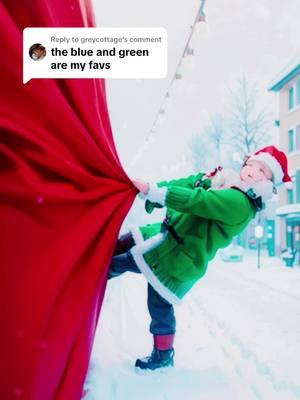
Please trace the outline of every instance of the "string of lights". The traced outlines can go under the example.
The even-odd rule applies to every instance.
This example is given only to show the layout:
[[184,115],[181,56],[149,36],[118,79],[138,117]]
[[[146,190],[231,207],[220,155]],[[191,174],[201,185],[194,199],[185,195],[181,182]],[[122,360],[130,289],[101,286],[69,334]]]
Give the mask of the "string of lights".
[[154,119],[151,127],[145,138],[144,142],[138,150],[135,156],[130,163],[130,168],[134,165],[142,155],[148,147],[148,145],[154,141],[154,136],[156,132],[156,127],[160,118],[165,115],[165,109],[164,104],[169,101],[171,96],[170,94],[172,86],[176,80],[182,80],[182,74],[180,71],[182,63],[186,56],[194,56],[194,49],[190,47],[190,43],[194,33],[197,24],[201,23],[205,23],[206,19],[204,8],[206,0],[201,0],[201,3],[193,23],[191,26],[190,32],[184,48],[176,67],[175,72],[168,86],[165,94],[159,107]]

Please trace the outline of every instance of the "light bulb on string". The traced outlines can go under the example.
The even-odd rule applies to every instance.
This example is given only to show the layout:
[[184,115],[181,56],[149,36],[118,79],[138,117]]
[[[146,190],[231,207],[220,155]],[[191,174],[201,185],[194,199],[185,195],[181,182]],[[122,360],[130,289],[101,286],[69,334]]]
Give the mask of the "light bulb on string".
[[194,55],[194,49],[188,46],[185,52],[184,60],[184,64],[188,66],[189,67],[194,67],[195,65],[195,58],[193,57]]
[[197,17],[196,21],[197,23],[200,22],[205,22],[206,18],[204,11],[204,8],[206,0],[201,0],[201,3],[199,11]]
[[159,113],[157,120],[157,124],[160,128],[161,127],[166,118],[165,115],[164,111],[163,113]]
[[180,93],[183,89],[184,83],[183,84],[183,80],[182,65],[181,68],[177,70],[174,76],[174,79],[173,84],[175,89],[176,87],[176,94],[178,97],[179,91]]
[[193,36],[198,39],[199,38],[207,38],[209,35],[209,25],[205,20],[199,20],[195,25],[193,33]]
[[203,37],[207,37],[209,34],[209,27],[207,23],[206,18],[204,11],[204,7],[205,1],[203,0],[198,14],[194,28],[193,34],[198,38]]
[[204,12],[202,11],[200,11],[197,17],[197,21],[196,23],[206,22],[206,17]]
[[194,49],[189,47],[188,46],[185,52],[185,57],[192,56],[194,55]]
[[164,99],[165,106],[169,106],[172,102],[171,96],[169,91],[168,91],[165,96]]
[[[166,94],[164,97],[163,102],[159,110],[151,130],[157,131],[153,129],[156,125],[159,129],[165,119],[165,109],[167,104],[170,104],[171,98],[169,91],[169,88],[174,84],[176,92],[181,92],[183,89],[183,78],[182,63],[183,65],[183,70],[186,65],[194,65],[194,50],[193,46],[190,46],[190,41],[196,36],[208,36],[208,27],[205,21],[204,7],[206,0],[201,0],[201,4],[195,21],[193,25],[191,25],[191,30],[186,45],[177,65],[175,75],[174,73],[173,78]],[[144,143],[139,150],[136,155],[135,160],[140,157],[146,146],[146,149],[153,140],[153,135],[149,134],[145,139]],[[182,164],[186,164],[186,160],[184,159]],[[133,165],[134,161],[130,164]],[[138,79],[136,83],[139,83]]]

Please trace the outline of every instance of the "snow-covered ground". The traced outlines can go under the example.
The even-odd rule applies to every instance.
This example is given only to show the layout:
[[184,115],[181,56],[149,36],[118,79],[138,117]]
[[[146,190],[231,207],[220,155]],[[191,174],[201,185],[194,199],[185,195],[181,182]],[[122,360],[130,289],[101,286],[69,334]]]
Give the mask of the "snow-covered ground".
[[223,263],[218,256],[210,264],[207,274],[186,296],[181,306],[176,307],[177,329],[175,348],[175,367],[153,372],[137,371],[134,366],[135,358],[150,354],[152,347],[152,337],[149,332],[148,327],[150,322],[146,306],[146,281],[141,275],[127,273],[109,282],[94,346],[91,364],[85,387],[88,392],[84,399],[93,400],[200,400],[247,400],[253,399],[276,400],[289,400],[300,399],[300,268],[286,268],[280,259],[263,256],[260,270],[256,268],[257,263],[256,256],[249,254],[243,263]]

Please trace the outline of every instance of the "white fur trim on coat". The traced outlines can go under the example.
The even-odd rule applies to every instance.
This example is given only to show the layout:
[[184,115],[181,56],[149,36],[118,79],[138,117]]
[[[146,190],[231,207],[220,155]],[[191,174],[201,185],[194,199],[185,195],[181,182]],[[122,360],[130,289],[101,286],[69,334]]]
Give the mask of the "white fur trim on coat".
[[253,189],[253,190],[257,197],[261,196],[263,202],[267,201],[271,199],[273,194],[273,182],[269,180],[266,180],[258,182],[254,182],[251,184],[246,183],[241,180],[239,173],[234,170],[230,168],[225,168],[217,173],[212,179],[212,184],[211,189],[223,189],[231,187],[237,187],[246,193],[249,189]]
[[139,228],[135,225],[131,224],[132,225],[128,225],[128,229],[131,233],[133,238],[136,245],[143,243],[144,239],[143,240],[143,236]]
[[168,188],[166,187],[158,187],[156,183],[154,182],[149,182],[149,190],[147,194],[145,195],[145,199],[147,199],[152,202],[156,202],[162,205],[163,207],[165,204],[166,195]]
[[144,240],[138,227],[136,226],[131,226],[131,232],[133,237],[136,243],[136,245],[131,248],[130,251],[134,259],[136,264],[151,286],[165,299],[170,303],[177,305],[181,304],[181,299],[179,298],[161,282],[153,272],[150,267],[146,262],[143,256],[143,254],[159,245],[165,238],[168,232],[163,233],[159,233],[153,236],[146,240]]
[[230,188],[232,185],[237,185],[241,182],[240,175],[238,172],[231,168],[222,168],[224,169],[218,171],[211,179],[211,187],[214,189]]
[[262,196],[261,197],[264,202],[265,202],[271,199],[273,195],[273,183],[269,180],[265,181],[255,182],[251,187],[256,195],[256,197]]

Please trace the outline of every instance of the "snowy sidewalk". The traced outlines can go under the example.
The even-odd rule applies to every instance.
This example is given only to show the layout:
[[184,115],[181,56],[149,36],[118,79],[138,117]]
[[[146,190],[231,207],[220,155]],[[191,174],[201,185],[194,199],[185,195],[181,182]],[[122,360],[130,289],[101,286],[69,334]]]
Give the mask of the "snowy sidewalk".
[[122,277],[109,282],[102,311],[98,333],[95,342],[91,367],[86,386],[89,392],[85,399],[106,400],[181,400],[185,398],[211,400],[245,400],[249,399],[282,400],[300,399],[300,383],[298,370],[300,363],[300,270],[284,267],[280,259],[263,257],[260,270],[256,270],[256,258],[248,255],[244,263],[223,263],[218,257],[210,264],[207,274],[189,293],[180,307],[176,307],[177,325],[175,367],[160,371],[150,372],[137,372],[134,367],[135,358],[150,354],[152,346],[152,337],[148,331],[149,321],[146,305],[146,281],[142,276],[127,273]]

